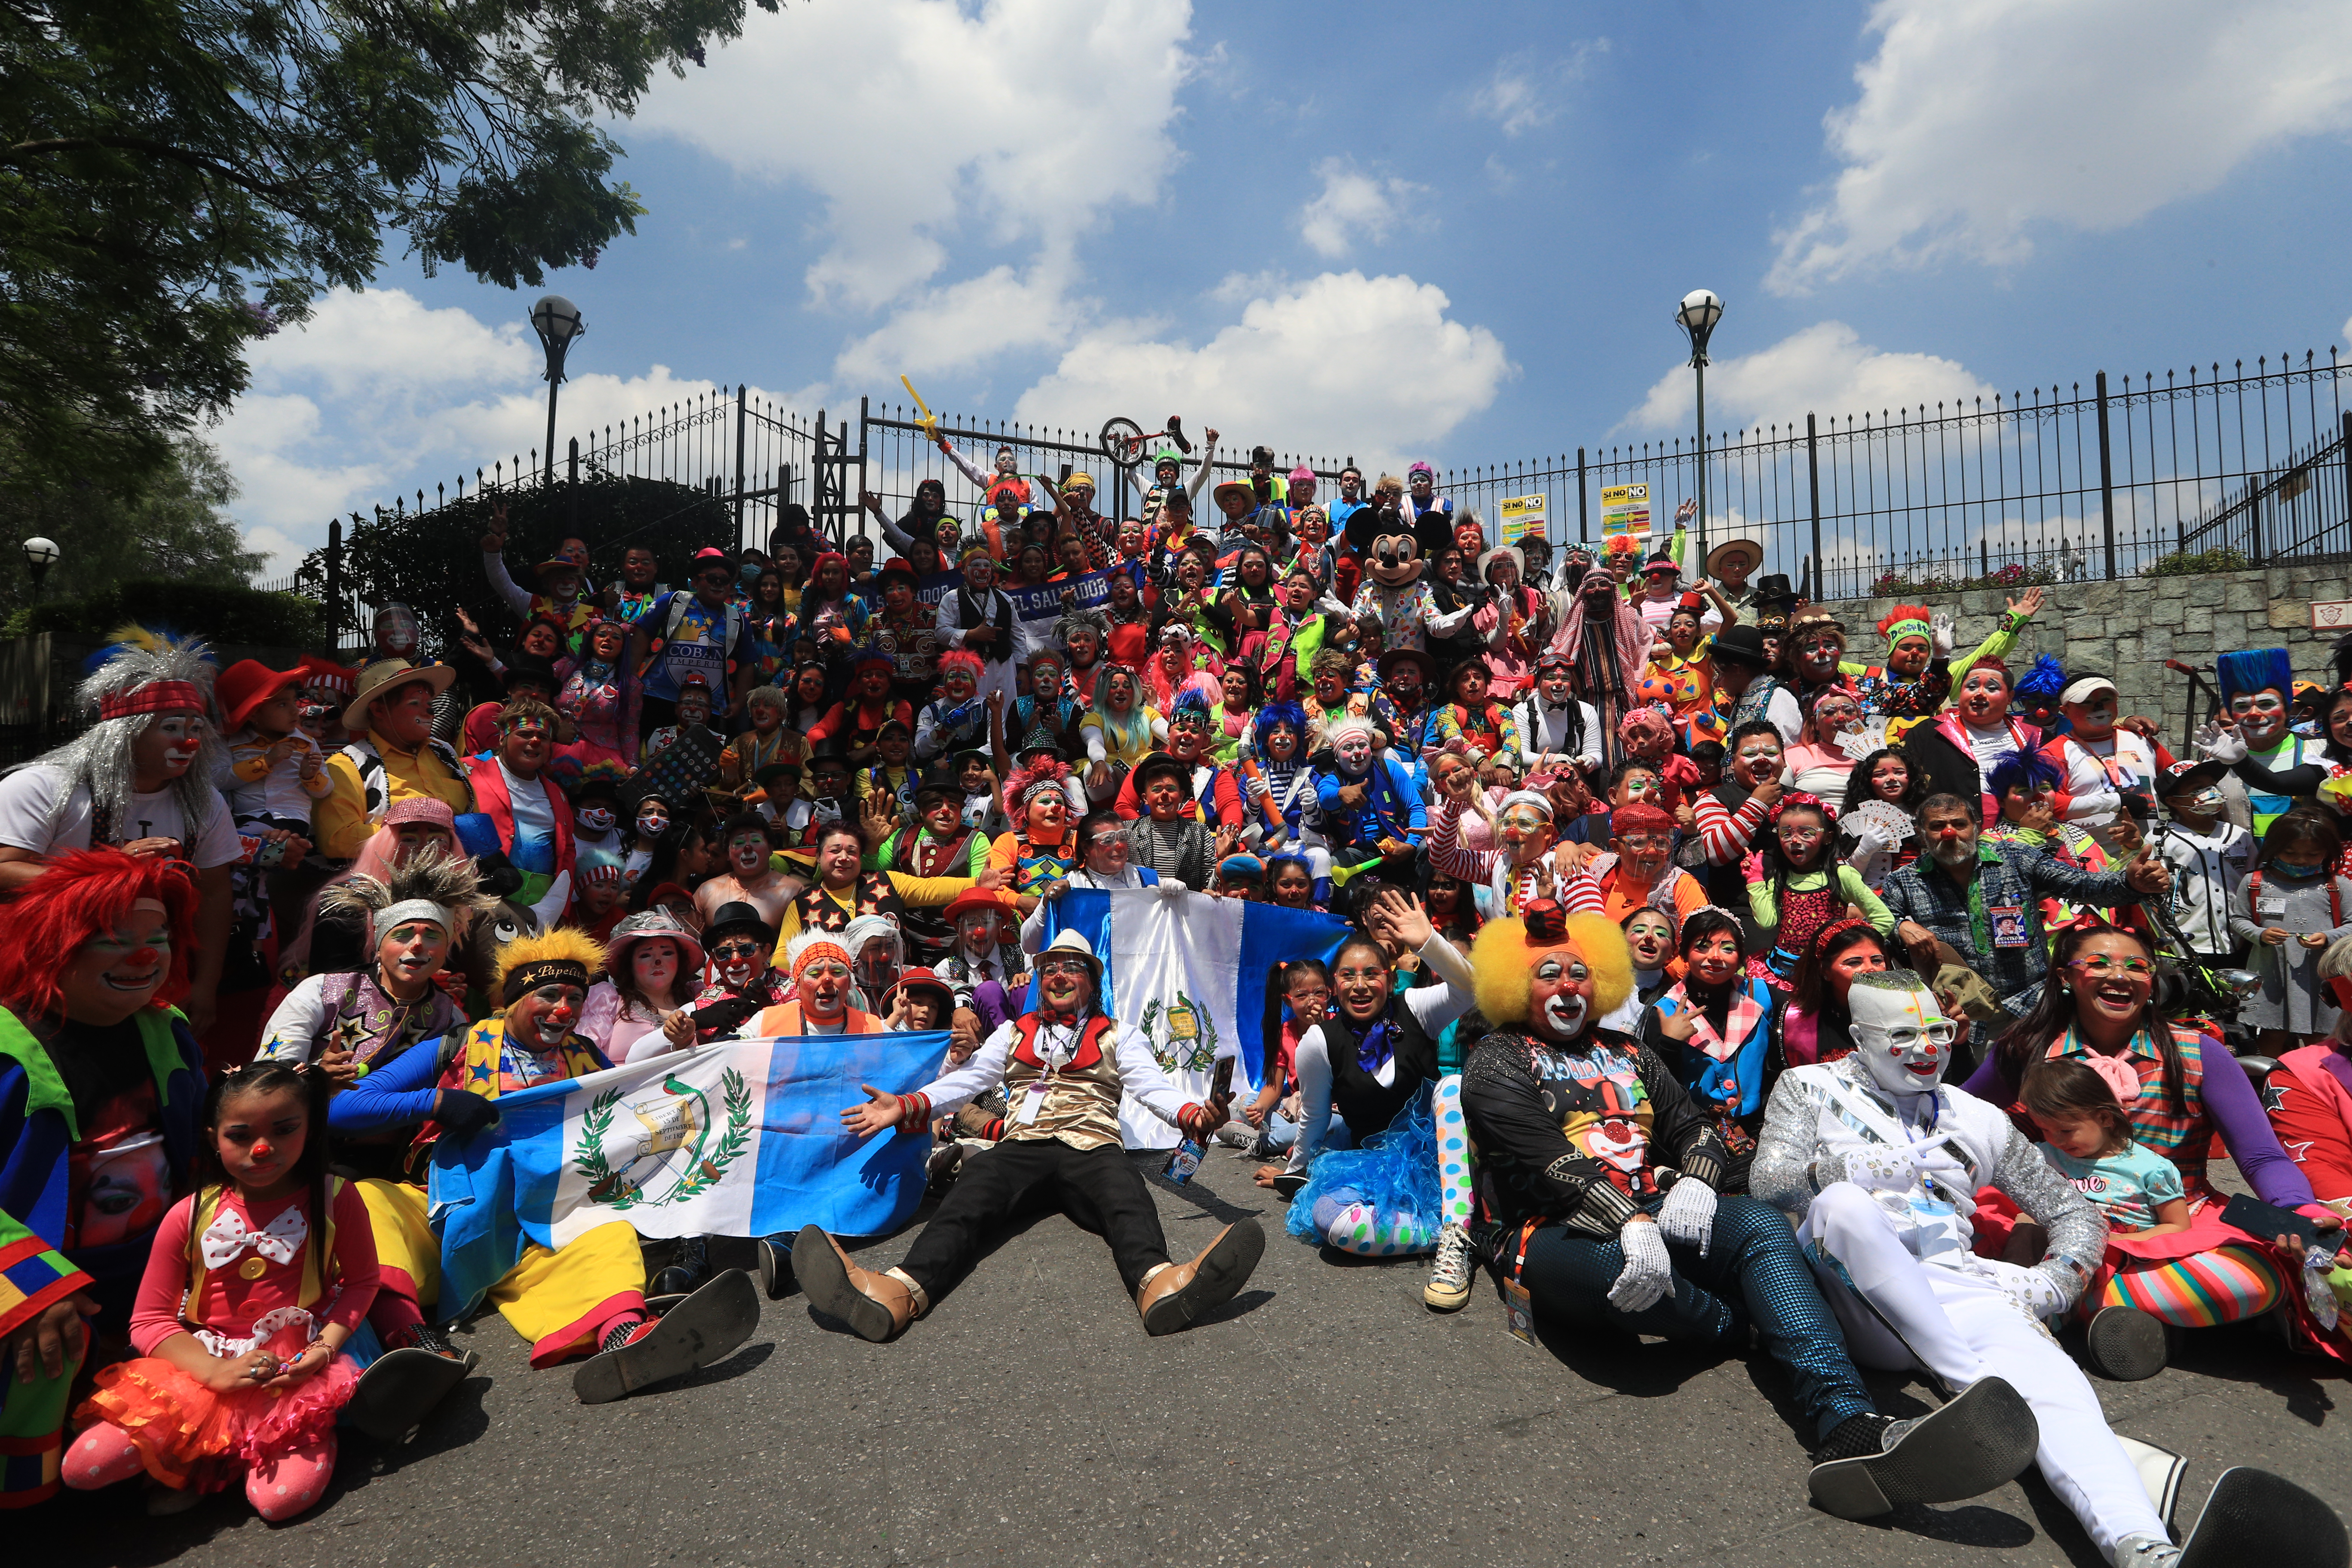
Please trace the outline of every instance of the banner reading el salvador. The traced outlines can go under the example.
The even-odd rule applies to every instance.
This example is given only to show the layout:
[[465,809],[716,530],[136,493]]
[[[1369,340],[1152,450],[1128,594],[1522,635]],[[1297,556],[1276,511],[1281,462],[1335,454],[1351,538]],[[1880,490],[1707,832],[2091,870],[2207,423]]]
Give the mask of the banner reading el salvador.
[[900,1129],[861,1141],[842,1127],[840,1111],[865,1100],[862,1084],[906,1093],[932,1079],[950,1040],[943,1031],[732,1040],[500,1097],[499,1124],[470,1139],[443,1138],[436,1143],[428,1191],[443,1236],[444,1310],[474,1302],[515,1264],[526,1241],[554,1248],[601,1225],[623,1219],[649,1239],[704,1235],[755,1237],[813,1224],[849,1236],[884,1235],[908,1221],[921,1201],[929,1139],[923,1129]]
[[[1049,904],[1045,942],[1064,929],[1079,931],[1106,962],[1104,1010],[1145,1035],[1163,1071],[1188,1100],[1205,1100],[1217,1058],[1234,1056],[1235,1099],[1261,1085],[1265,1069],[1263,1023],[1268,972],[1276,963],[1310,958],[1330,961],[1350,927],[1337,916],[1192,892],[1166,896],[1154,889],[1107,891],[1073,889]],[[1121,1103],[1122,1139],[1129,1148],[1173,1147],[1179,1133],[1129,1099]]]

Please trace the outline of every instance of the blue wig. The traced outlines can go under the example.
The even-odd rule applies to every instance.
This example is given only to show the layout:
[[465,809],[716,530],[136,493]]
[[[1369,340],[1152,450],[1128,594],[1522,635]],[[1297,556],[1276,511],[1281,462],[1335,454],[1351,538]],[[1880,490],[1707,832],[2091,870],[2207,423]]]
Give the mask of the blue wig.
[[2234,694],[2252,692],[2273,687],[2284,695],[2292,692],[2293,672],[2287,651],[2282,647],[2221,652],[2216,659],[2217,680],[2225,700]]
[[1211,705],[1207,695],[1198,688],[1187,686],[1175,695],[1169,716],[1171,721],[1179,716],[1190,713],[1196,714],[1205,721],[1209,713]]
[[2011,754],[1993,768],[1985,780],[1986,789],[1996,800],[2004,798],[2011,788],[2024,787],[2032,790],[2053,788],[2063,782],[2063,775],[2057,764],[2038,750],[2025,750]]
[[1301,705],[1294,700],[1269,703],[1261,708],[1253,726],[1253,742],[1262,754],[1268,735],[1274,725],[1285,723],[1290,725],[1303,746],[1308,729],[1308,721]]
[[2067,685],[2067,678],[2063,668],[2054,657],[2044,653],[2039,657],[2024,676],[2014,682],[2013,690],[2018,695],[2056,699]]

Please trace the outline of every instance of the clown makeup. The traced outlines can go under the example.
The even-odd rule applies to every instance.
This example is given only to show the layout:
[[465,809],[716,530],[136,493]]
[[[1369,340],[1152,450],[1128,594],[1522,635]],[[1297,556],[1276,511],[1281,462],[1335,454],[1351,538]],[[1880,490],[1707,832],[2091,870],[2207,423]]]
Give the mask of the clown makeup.
[[1484,664],[1471,659],[1457,667],[1454,674],[1453,688],[1456,700],[1464,706],[1475,708],[1485,704],[1489,688],[1489,673]]
[[2125,1030],[2138,1019],[2146,1006],[2155,981],[2154,964],[2146,949],[2128,934],[2104,931],[2082,942],[2066,963],[2067,988],[2074,998],[2077,1015],[2086,1025],[2095,1020]]
[[1120,824],[1110,823],[1096,825],[1085,847],[1085,861],[1087,870],[1095,876],[1109,879],[1122,878],[1129,862],[1130,846]]
[[1041,956],[1036,966],[1041,999],[1048,1012],[1065,1017],[1083,1012],[1092,1004],[1094,990],[1094,969],[1086,960],[1072,953],[1048,954]]
[[971,670],[957,665],[949,668],[943,673],[942,679],[950,707],[959,706],[970,700],[976,691],[976,683]]
[[[1313,677],[1313,690],[1318,703],[1328,711],[1338,710],[1346,696],[1346,678],[1343,672],[1327,669],[1316,672]],[[1392,680],[1391,689],[1394,689],[1396,683]]]
[[205,731],[205,721],[199,715],[188,711],[158,714],[134,740],[131,750],[132,768],[137,779],[156,778],[167,781],[184,776],[199,753]]
[[520,999],[508,1016],[508,1038],[520,1040],[528,1049],[542,1053],[557,1049],[577,1024],[586,994],[583,986],[562,981],[541,985]]
[[1496,826],[1496,837],[1510,851],[1516,863],[1525,864],[1540,856],[1551,844],[1553,825],[1549,817],[1531,805],[1523,802],[1508,807],[1502,813]]
[[1955,868],[1968,865],[1976,858],[1979,829],[1963,806],[1939,806],[1921,814],[1917,831],[1933,858],[1939,864]]
[[1362,774],[1370,765],[1372,750],[1372,740],[1368,732],[1360,729],[1350,729],[1333,742],[1333,752],[1343,772],[1352,776]]
[[[795,670],[793,677],[792,694],[793,700],[805,707],[817,707],[823,704],[826,677],[825,668],[820,664],[803,664]],[[952,691],[954,674],[951,670],[947,679]]]
[[1891,988],[1856,984],[1848,994],[1852,1037],[1875,1084],[1889,1094],[1910,1095],[1934,1091],[1949,1064],[1949,1048],[1958,1035],[1956,1025],[1943,1015],[1934,994],[1923,985]]
[[1737,777],[1752,788],[1762,784],[1778,776],[1781,767],[1782,749],[1776,736],[1752,734],[1740,739],[1734,759]]
[[1108,599],[1112,608],[1123,614],[1135,606],[1139,591],[1134,579],[1125,572],[1113,574],[1108,580]]
[[1024,812],[1031,839],[1042,842],[1057,842],[1062,836],[1067,822],[1069,808],[1068,796],[1059,786],[1038,792],[1027,804]]
[[1286,721],[1276,721],[1268,726],[1261,742],[1265,755],[1277,763],[1288,762],[1297,754],[1299,742],[1297,729]]
[[1238,664],[1227,668],[1222,678],[1223,700],[1224,708],[1230,712],[1243,711],[1248,708],[1248,678]]
[[1794,872],[1811,871],[1820,861],[1830,839],[1824,814],[1817,809],[1792,805],[1782,811],[1774,830],[1782,858]]
[[1574,1041],[1585,1033],[1593,1000],[1593,981],[1586,963],[1572,952],[1550,952],[1538,956],[1531,975],[1530,1022],[1538,1034],[1560,1044]]
[[377,613],[374,624],[375,639],[380,652],[388,657],[407,658],[415,654],[418,642],[417,624],[412,612],[405,605],[388,605]]
[[1717,931],[1706,933],[1689,945],[1684,954],[1692,981],[1710,991],[1718,991],[1731,984],[1744,966],[1744,957],[1738,936],[1730,931]]
[[1672,921],[1660,910],[1643,908],[1628,917],[1623,928],[1635,968],[1651,972],[1662,971],[1674,954],[1674,930]]
[[1611,792],[1612,805],[1622,805],[1632,804],[1658,804],[1662,789],[1660,778],[1654,771],[1644,768],[1627,770]]
[[1956,704],[1965,722],[1978,728],[1990,728],[2001,722],[2006,717],[2011,694],[2009,679],[2006,672],[1979,666],[1969,670],[1963,679]]
[[1142,787],[1143,803],[1154,822],[1175,822],[1181,814],[1185,802],[1183,785],[1175,774],[1163,767],[1154,773]]
[[1863,719],[1862,708],[1854,699],[1842,692],[1829,692],[1817,699],[1813,708],[1812,719],[1816,735],[1824,742],[1842,733],[1858,728]]
[[770,851],[764,832],[745,826],[730,835],[725,847],[730,869],[740,880],[759,876],[768,867]]
[[1571,668],[1563,664],[1546,664],[1538,672],[1537,684],[1544,703],[1554,708],[1564,707],[1575,698],[1575,680]]
[[1677,610],[1669,618],[1666,634],[1667,641],[1678,656],[1687,658],[1696,647],[1701,634],[1701,620],[1696,611]]
[[720,981],[731,989],[740,991],[750,984],[765,968],[768,947],[755,937],[726,938],[709,947],[709,952]]
[[2085,742],[2103,742],[2113,737],[2116,726],[2116,695],[2111,689],[2094,692],[2086,701],[2063,704],[2063,709],[2074,736]]
[[810,959],[794,974],[797,994],[803,1010],[812,1017],[827,1020],[845,1014],[851,980],[851,965],[837,957],[825,956]]
[[1136,696],[1135,679],[1132,672],[1121,667],[1108,672],[1104,682],[1103,692],[1104,705],[1111,713],[1124,714],[1133,708]]
[[1097,661],[1100,652],[1099,637],[1092,627],[1084,626],[1072,628],[1066,642],[1067,652],[1071,666],[1078,670],[1092,667]]
[[647,839],[657,839],[669,826],[669,819],[666,810],[657,806],[646,806],[640,809],[635,820],[635,825],[639,837]]
[[533,622],[523,633],[520,644],[521,651],[543,658],[553,659],[562,649],[562,641],[554,627],[543,621]]
[[626,629],[612,622],[599,622],[591,636],[592,651],[595,658],[608,664],[617,662],[625,645]]
[[869,703],[882,700],[888,695],[891,687],[892,665],[874,659],[864,664],[856,671],[856,680],[858,695]]
[[623,576],[632,590],[642,592],[652,585],[657,567],[656,558],[651,550],[641,546],[632,546],[624,553]]
[[1929,664],[1932,653],[1932,644],[1928,637],[1914,633],[1901,637],[1890,650],[1887,659],[1887,667],[1890,672],[1904,679],[1915,679],[1924,673]]
[[247,1199],[269,1200],[290,1189],[305,1151],[309,1131],[308,1107],[295,1089],[282,1087],[224,1094],[215,1110],[216,1122],[210,1130],[215,1152],[227,1177]]
[[533,778],[547,760],[550,747],[549,729],[545,721],[538,718],[520,718],[500,724],[500,761],[520,777]]
[[1842,634],[1831,627],[1807,631],[1798,639],[1793,651],[1798,671],[1802,678],[1811,682],[1825,682],[1836,679],[1844,647]]
[[379,938],[376,952],[378,972],[386,990],[399,1001],[414,1001],[422,995],[432,976],[441,969],[448,950],[448,935],[440,926],[425,920],[402,921]]
[[690,687],[684,689],[675,702],[675,710],[679,725],[688,729],[705,727],[710,713],[710,700],[707,691],[699,688]]
[[66,1017],[74,1021],[107,1026],[121,1023],[145,1005],[168,974],[172,945],[167,913],[161,901],[139,899],[112,931],[94,937],[79,950],[58,982]]
[[1645,886],[1654,882],[1664,870],[1671,847],[1671,835],[1638,833],[1615,837],[1612,845],[1620,856],[1622,870],[1635,883]]
[[1907,763],[1900,758],[1890,755],[1880,759],[1874,766],[1869,778],[1869,788],[1874,798],[1899,804],[1909,786],[1910,771]]
[[2230,712],[2249,747],[2261,752],[2277,744],[2284,735],[2288,722],[2288,708],[2284,695],[2275,688],[2264,688],[2257,691],[2233,693],[2230,701]]

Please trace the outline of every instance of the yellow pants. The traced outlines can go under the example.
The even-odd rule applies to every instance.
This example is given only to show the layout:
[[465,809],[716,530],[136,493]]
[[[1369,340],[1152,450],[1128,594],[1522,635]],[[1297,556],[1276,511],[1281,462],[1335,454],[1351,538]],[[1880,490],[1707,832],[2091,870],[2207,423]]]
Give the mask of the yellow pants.
[[[488,1300],[530,1344],[533,1366],[553,1365],[583,1351],[593,1351],[605,1326],[625,1312],[643,1312],[646,1279],[638,1236],[625,1221],[614,1221],[588,1231],[556,1251],[527,1241],[520,1260],[488,1291]],[[390,1279],[404,1277],[414,1283],[420,1302],[435,1301],[439,1285],[439,1242],[427,1223],[426,1194],[421,1186],[369,1179],[359,1184],[372,1222],[380,1268]]]

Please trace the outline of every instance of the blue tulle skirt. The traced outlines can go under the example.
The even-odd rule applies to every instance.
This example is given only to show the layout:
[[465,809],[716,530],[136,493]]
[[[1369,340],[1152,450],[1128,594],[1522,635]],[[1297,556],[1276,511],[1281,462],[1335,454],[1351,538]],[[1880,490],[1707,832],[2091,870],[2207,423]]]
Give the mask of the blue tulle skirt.
[[[1296,1194],[1286,1212],[1286,1229],[1311,1246],[1332,1245],[1372,1256],[1424,1252],[1433,1248],[1443,1222],[1437,1139],[1428,1085],[1400,1110],[1387,1131],[1369,1137],[1360,1148],[1323,1151],[1311,1163],[1307,1183]],[[1332,1226],[1345,1216],[1349,1235],[1334,1236]]]

